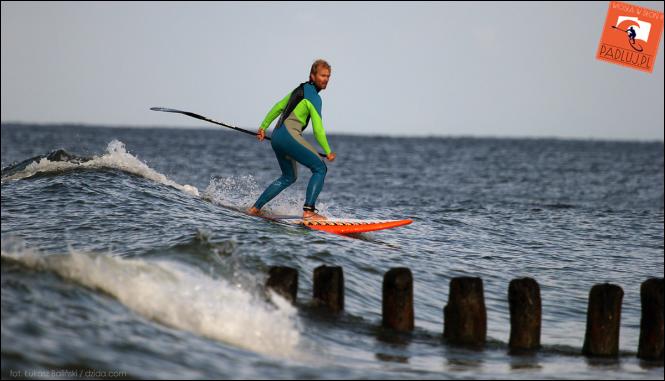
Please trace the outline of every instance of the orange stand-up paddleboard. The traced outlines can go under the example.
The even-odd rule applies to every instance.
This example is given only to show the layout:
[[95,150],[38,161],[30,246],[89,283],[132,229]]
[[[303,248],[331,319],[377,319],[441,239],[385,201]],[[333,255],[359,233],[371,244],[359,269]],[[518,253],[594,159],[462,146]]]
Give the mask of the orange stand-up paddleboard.
[[246,209],[239,209],[226,207],[233,210],[240,211],[251,216],[258,217],[272,221],[285,224],[303,226],[314,230],[318,230],[341,235],[354,234],[389,229],[410,224],[414,221],[412,219],[390,220],[369,220],[338,218],[331,218],[323,220],[307,219],[303,219],[302,216],[261,214],[257,215],[249,213]]
[[361,233],[394,228],[412,223],[412,219],[394,220],[370,220],[348,219],[336,219],[316,220],[304,219],[296,216],[260,215],[259,217],[278,222],[295,225],[299,225],[313,229],[341,235]]
[[329,220],[303,220],[296,222],[309,228],[337,234],[348,234],[361,233],[393,228],[413,223],[411,219],[397,220],[381,220],[373,221],[353,220],[331,219]]

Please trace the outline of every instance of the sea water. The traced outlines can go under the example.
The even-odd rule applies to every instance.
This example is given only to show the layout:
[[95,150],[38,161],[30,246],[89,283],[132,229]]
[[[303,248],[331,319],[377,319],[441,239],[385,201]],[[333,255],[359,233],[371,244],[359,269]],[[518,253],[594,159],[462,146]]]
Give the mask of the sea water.
[[[2,125],[2,378],[371,378],[375,379],[500,378],[608,378],[663,379],[662,363],[646,363],[636,358],[640,326],[640,284],[651,277],[663,277],[663,143],[520,139],[370,137],[330,135],[328,140],[339,157],[328,165],[328,174],[316,208],[333,217],[379,219],[414,218],[411,225],[349,238],[253,218],[236,210],[250,206],[280,171],[269,144],[235,132],[206,129],[130,129],[77,126]],[[443,312],[452,278],[462,276],[482,277],[488,322],[488,344],[480,350],[451,346],[442,339]],[[581,356],[589,289],[607,281],[623,288],[619,358],[602,360]],[[508,354],[510,319],[507,295],[509,281],[528,275],[540,284],[542,303],[542,349],[527,357]],[[407,335],[381,330],[381,288],[384,273],[395,267],[410,267],[414,280],[415,330]],[[341,315],[329,315],[311,305],[313,269],[321,265],[342,266],[345,280],[345,309]],[[298,297],[294,306],[264,288],[269,266],[291,266],[299,271]],[[268,213],[299,214],[310,172],[300,166],[298,181],[266,206]],[[60,148],[75,159],[50,161],[46,155]]]

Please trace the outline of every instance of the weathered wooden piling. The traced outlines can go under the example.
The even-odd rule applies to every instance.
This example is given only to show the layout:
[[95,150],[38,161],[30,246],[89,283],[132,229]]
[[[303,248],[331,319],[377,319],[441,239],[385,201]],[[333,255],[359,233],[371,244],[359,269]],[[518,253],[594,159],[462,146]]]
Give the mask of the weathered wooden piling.
[[477,277],[459,277],[451,279],[450,286],[450,291],[448,303],[444,308],[444,331],[443,336],[449,343],[457,345],[480,346],[484,345],[486,340],[487,322],[486,309],[484,299],[482,279]]
[[410,269],[406,268],[394,268],[386,272],[384,276],[382,291],[382,327],[391,329],[402,332],[412,331],[414,328],[413,286],[413,278]]
[[533,278],[521,278],[512,280],[509,285],[508,299],[509,299],[510,318],[511,328],[509,346],[511,352],[530,351],[540,348],[541,325],[542,311],[539,285]]
[[326,307],[333,312],[337,313],[343,311],[344,307],[344,285],[343,268],[336,266],[327,266],[323,265],[315,268],[313,276],[313,298],[315,303]]
[[271,289],[293,303],[296,301],[298,286],[298,271],[294,268],[279,266],[272,266],[269,270],[269,276],[266,282],[266,287]]
[[593,286],[589,295],[586,330],[583,348],[583,354],[587,356],[612,357],[618,356],[619,346],[619,337],[622,299],[624,294],[622,288],[616,285],[606,283]]
[[638,352],[638,357],[645,360],[664,360],[664,352],[663,348],[664,344],[664,278],[652,278],[642,283],[640,291],[642,312],[641,319],[641,325]]

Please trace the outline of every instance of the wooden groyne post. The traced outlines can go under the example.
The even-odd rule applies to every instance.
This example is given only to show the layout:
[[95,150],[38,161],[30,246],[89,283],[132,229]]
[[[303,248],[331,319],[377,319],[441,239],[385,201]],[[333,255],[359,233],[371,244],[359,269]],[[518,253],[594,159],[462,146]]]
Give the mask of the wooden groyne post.
[[652,278],[642,283],[640,291],[642,312],[641,319],[641,324],[638,352],[638,357],[645,360],[664,360],[664,354],[663,348],[664,342],[664,298],[663,294],[664,290],[664,278]]
[[611,284],[606,283],[593,286],[589,295],[586,330],[583,348],[583,354],[587,356],[610,357],[614,357],[618,356],[619,346],[619,339],[621,311],[621,306],[624,293],[621,287]]
[[486,309],[484,300],[483,285],[482,279],[477,277],[459,277],[451,279],[450,286],[450,291],[448,303],[444,308],[444,331],[443,336],[449,343],[457,345],[476,346],[476,347],[483,346],[486,340],[487,322]]
[[[485,345],[487,330],[487,318],[482,279],[478,277],[459,277],[451,279],[448,303],[443,307],[444,323],[443,337],[449,344],[476,347]],[[606,283],[593,286],[589,293],[586,328],[582,353],[587,356],[614,357],[619,356],[619,339],[622,303],[624,292],[620,286]],[[511,354],[538,350],[541,345],[542,305],[539,285],[533,278],[521,278],[510,281],[508,295],[510,314],[510,329],[509,349]],[[664,361],[664,278],[652,278],[642,283],[640,291],[642,312],[640,326],[640,333],[637,357],[644,360]],[[393,268],[384,274],[382,293],[382,327],[401,332],[409,332],[414,330],[413,276],[409,268]],[[314,269],[313,296],[314,302],[336,313],[344,310],[344,277],[342,267],[324,265]],[[296,302],[298,287],[298,270],[289,267],[272,266],[265,286],[281,295],[292,303]]]
[[408,332],[414,329],[413,285],[413,278],[410,269],[406,268],[394,268],[386,272],[383,279],[382,296],[382,327],[391,329],[402,332]]
[[510,281],[508,295],[510,314],[510,323],[511,327],[509,343],[510,353],[516,353],[537,350],[540,346],[542,311],[540,291],[538,283],[533,278],[521,278]]
[[343,268],[336,266],[327,266],[323,265],[315,268],[313,276],[313,299],[316,304],[327,307],[331,312],[338,313],[344,310],[344,283]]
[[269,275],[266,283],[266,287],[273,290],[292,303],[295,303],[297,295],[298,285],[298,271],[294,268],[279,266],[272,266],[269,270]]

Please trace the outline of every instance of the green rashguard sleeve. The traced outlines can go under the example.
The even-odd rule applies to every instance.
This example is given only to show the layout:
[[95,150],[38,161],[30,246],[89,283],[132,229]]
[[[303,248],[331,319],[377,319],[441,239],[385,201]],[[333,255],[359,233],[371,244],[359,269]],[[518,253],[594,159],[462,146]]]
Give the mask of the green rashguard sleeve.
[[323,126],[321,117],[316,109],[308,99],[303,100],[306,102],[312,124],[314,136],[318,143],[323,149],[325,154],[327,155],[331,153],[331,150],[328,144],[325,132]]
[[275,119],[280,115],[286,106],[292,93],[288,93],[284,98],[274,105],[272,109],[268,113],[264,119],[260,126],[261,129],[266,130]]

